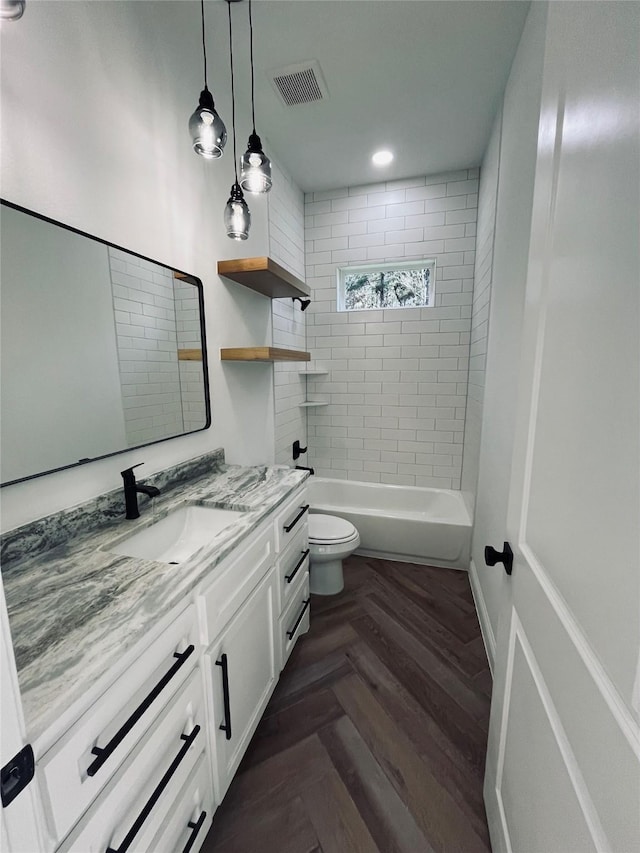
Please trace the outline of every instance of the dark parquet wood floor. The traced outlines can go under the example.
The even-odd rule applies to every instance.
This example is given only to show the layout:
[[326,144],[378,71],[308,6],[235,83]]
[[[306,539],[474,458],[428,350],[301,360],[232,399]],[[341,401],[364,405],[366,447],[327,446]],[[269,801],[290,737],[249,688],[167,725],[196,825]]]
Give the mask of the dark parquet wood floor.
[[467,575],[461,572],[354,556],[345,561],[345,590],[338,596],[312,598],[311,629],[294,650],[240,768],[219,810],[203,848],[204,853],[401,853],[473,853],[490,850],[481,790],[490,702],[491,681]]

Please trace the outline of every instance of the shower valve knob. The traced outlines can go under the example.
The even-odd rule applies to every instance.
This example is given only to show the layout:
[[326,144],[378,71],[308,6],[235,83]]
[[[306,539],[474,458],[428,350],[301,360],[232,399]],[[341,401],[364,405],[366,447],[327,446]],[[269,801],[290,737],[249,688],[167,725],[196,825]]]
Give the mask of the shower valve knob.
[[513,552],[508,542],[504,542],[503,551],[498,551],[491,546],[486,546],[484,552],[485,563],[489,566],[493,566],[498,563],[502,563],[507,575],[511,575],[513,567]]

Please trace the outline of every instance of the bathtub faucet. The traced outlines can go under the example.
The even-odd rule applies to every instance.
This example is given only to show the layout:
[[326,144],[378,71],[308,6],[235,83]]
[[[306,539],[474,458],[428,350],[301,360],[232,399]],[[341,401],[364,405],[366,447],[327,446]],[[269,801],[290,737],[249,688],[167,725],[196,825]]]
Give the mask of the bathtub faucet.
[[300,470],[304,470],[309,471],[311,475],[315,474],[314,468],[313,467],[309,467],[297,465],[296,464],[295,469]]

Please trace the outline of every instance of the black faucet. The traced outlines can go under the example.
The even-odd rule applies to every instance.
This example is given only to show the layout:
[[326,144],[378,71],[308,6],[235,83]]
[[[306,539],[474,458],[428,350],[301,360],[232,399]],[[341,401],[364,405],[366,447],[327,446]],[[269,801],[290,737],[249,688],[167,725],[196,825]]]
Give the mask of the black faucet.
[[298,465],[296,465],[295,468],[297,470],[305,470],[310,472],[310,476],[315,474],[315,472],[313,467],[309,467]]
[[124,483],[124,488],[126,512],[126,518],[132,520],[138,518],[140,515],[137,498],[138,493],[142,493],[152,497],[158,496],[161,492],[157,487],[138,484],[135,478],[134,469],[145,463],[140,463],[121,472]]

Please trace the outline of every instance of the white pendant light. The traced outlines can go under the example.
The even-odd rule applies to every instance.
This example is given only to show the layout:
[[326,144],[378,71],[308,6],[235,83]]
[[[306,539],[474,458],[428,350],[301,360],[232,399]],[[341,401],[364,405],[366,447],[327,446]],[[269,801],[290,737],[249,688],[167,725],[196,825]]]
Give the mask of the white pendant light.
[[269,159],[263,150],[260,138],[256,132],[255,125],[254,65],[253,51],[252,0],[249,0],[250,55],[251,71],[251,85],[252,119],[253,130],[249,137],[248,147],[241,160],[241,170],[240,185],[245,191],[256,194],[268,193],[272,187],[271,164]]
[[235,116],[235,97],[231,11],[231,0],[227,0],[228,6],[229,34],[231,81],[232,105],[232,124],[234,156],[234,169],[235,181],[231,188],[230,196],[224,211],[224,222],[228,238],[238,240],[244,240],[248,239],[251,222],[251,216],[241,188],[238,182]]
[[204,88],[200,94],[199,103],[197,108],[190,118],[189,127],[193,148],[196,153],[206,159],[217,159],[222,156],[227,137],[226,127],[215,108],[214,101],[207,85],[207,66],[205,36],[204,1],[201,0],[202,38],[204,65]]

